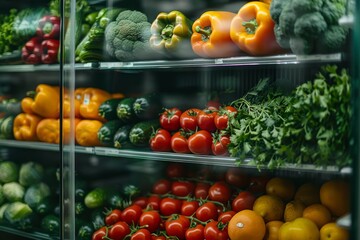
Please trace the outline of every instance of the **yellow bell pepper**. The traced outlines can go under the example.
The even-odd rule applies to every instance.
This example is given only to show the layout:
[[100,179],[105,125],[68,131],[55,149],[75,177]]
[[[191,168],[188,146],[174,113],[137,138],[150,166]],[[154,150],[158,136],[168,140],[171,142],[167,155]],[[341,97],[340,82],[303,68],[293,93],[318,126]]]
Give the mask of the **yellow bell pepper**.
[[[70,98],[69,92],[67,89],[64,91],[63,98],[63,117],[65,118],[69,118],[70,116],[71,111],[74,111],[74,114],[75,118],[81,118],[79,109],[80,108],[81,100],[77,99],[77,96],[79,96],[80,88],[79,90],[75,90],[74,95],[74,101],[72,102]],[[74,104],[73,107],[72,106],[71,108],[72,104]],[[81,99],[81,96],[80,97]]]
[[111,98],[112,96],[110,93],[104,90],[96,88],[86,88],[80,93],[81,95],[80,99],[82,99],[82,103],[80,105],[79,111],[82,118],[89,119],[104,121],[104,118],[100,117],[98,112],[99,106],[105,101]]
[[99,130],[102,126],[103,124],[101,121],[97,120],[92,120],[84,119],[79,122],[76,127],[75,132],[75,138],[77,143],[82,146],[100,146],[101,144],[98,138],[97,134]]
[[280,227],[279,232],[278,239],[281,240],[305,240],[303,239],[312,240],[319,240],[320,238],[320,234],[319,230],[317,226],[314,222],[309,219],[301,217],[290,222],[286,222]]
[[[59,144],[60,140],[60,119],[53,119],[48,118],[41,120],[37,126],[36,131],[37,136],[40,141],[48,143],[52,143]],[[66,144],[70,142],[71,133],[70,130],[70,119],[63,119],[63,142]],[[79,123],[79,119],[75,118],[75,128],[78,123]]]
[[14,137],[17,140],[30,141],[37,141],[38,139],[36,132],[36,130],[37,126],[42,119],[41,117],[33,114],[25,113],[20,113],[16,117],[15,116],[13,129]]

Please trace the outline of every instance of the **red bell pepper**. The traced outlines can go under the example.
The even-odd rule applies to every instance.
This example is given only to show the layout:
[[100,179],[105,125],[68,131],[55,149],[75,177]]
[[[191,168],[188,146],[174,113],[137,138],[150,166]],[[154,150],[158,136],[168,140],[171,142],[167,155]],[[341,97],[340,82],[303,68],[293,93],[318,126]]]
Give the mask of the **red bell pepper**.
[[42,53],[42,47],[41,45],[42,39],[38,37],[33,37],[27,42],[25,44],[22,49],[22,59],[25,63],[30,64],[36,64],[41,63]]
[[44,39],[59,39],[60,33],[60,18],[57,16],[51,16],[47,15],[49,16],[45,16],[40,19],[38,25],[36,32],[37,36],[41,37]]
[[44,40],[41,44],[42,50],[42,54],[41,59],[42,63],[48,64],[55,63],[58,61],[58,56],[59,44],[59,40],[53,39],[46,39],[48,40]]

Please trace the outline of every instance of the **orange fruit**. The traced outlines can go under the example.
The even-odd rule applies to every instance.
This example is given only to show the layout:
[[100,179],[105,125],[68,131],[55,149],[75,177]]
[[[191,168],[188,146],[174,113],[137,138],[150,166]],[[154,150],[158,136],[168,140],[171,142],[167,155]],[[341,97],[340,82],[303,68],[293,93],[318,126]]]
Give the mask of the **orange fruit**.
[[333,179],[335,180],[330,180],[326,182],[321,186],[320,191],[320,200],[323,205],[327,207],[334,216],[339,217],[344,215],[349,212],[350,206],[350,188],[349,183],[344,180],[340,179]]
[[264,239],[265,240],[278,240],[278,237],[279,233],[278,233],[280,228],[284,222],[280,221],[271,221],[267,223],[266,224],[266,233]]
[[332,218],[330,211],[323,205],[321,204],[312,204],[304,209],[303,213],[303,217],[311,220],[317,225],[319,229],[324,225],[327,223],[331,222]]
[[349,238],[349,231],[346,229],[339,226],[335,223],[333,222],[332,222],[325,224],[320,230],[320,240],[348,240]]
[[239,212],[234,215],[230,220],[228,224],[228,235],[231,240],[247,239],[256,240],[263,240],[266,230],[265,223],[262,217],[258,214],[252,210],[247,209]]
[[310,219],[305,218],[301,218],[294,219],[296,220],[290,222],[286,222],[280,227],[279,232],[279,240],[318,240],[320,239],[320,235],[319,230],[315,223],[310,220]]
[[312,183],[304,183],[297,189],[294,198],[295,200],[299,200],[303,202],[306,206],[308,206],[315,203],[320,203],[320,186],[317,185]]
[[266,187],[266,192],[268,195],[272,195],[276,196],[280,198],[286,202],[290,200],[294,197],[295,191],[296,190],[294,182],[290,179],[283,178],[277,177],[273,177],[267,182]]
[[305,208],[306,207],[304,203],[298,200],[294,200],[286,204],[284,214],[284,221],[287,222],[292,221],[299,217],[302,217],[303,213],[303,211]]
[[271,195],[262,195],[256,199],[253,206],[253,210],[257,213],[264,218],[265,222],[273,221],[278,220],[282,220],[285,207],[285,205],[281,199],[279,197]]

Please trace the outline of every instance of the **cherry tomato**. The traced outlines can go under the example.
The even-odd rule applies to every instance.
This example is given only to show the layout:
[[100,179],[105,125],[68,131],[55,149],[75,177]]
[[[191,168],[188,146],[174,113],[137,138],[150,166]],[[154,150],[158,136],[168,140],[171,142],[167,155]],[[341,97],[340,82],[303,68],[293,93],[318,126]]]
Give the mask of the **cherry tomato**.
[[159,119],[161,127],[171,132],[172,131],[177,131],[180,127],[180,117],[182,113],[183,112],[179,109],[175,107],[174,108],[166,109],[165,110],[160,116],[160,119]]
[[188,146],[188,136],[189,134],[183,131],[177,131],[171,138],[171,148],[173,152],[180,153],[190,153],[190,150]]
[[161,179],[159,180],[153,184],[152,189],[152,193],[157,194],[165,194],[171,191],[171,184],[172,184],[170,180],[165,179]]
[[218,110],[221,106],[221,103],[220,103],[218,98],[210,100],[206,103],[206,107],[212,109]]
[[105,217],[105,224],[108,226],[112,225],[121,220],[121,210],[117,209],[114,209],[110,211]]
[[185,235],[185,239],[188,240],[204,240],[204,226],[200,224],[197,224],[193,227],[191,227],[186,230]]
[[158,211],[152,210],[148,210],[150,211],[144,211],[141,215],[139,220],[139,224],[140,226],[144,226],[147,225],[145,228],[149,230],[151,232],[155,232],[159,227],[161,221],[161,217]]
[[236,213],[235,211],[229,210],[231,211],[227,211],[220,214],[218,218],[218,222],[221,222],[225,224],[229,222],[230,220]]
[[195,187],[194,194],[195,198],[202,199],[206,199],[208,197],[208,193],[210,186],[210,184],[201,182],[198,182]]
[[160,208],[161,197],[157,195],[152,195],[148,197],[148,207],[154,210],[159,210]]
[[175,236],[180,239],[185,239],[185,233],[188,228],[189,228],[190,224],[190,220],[186,217],[182,215],[173,215],[167,219],[165,223],[165,227],[166,233],[170,236]]
[[179,163],[172,163],[168,165],[167,164],[166,173],[169,178],[180,178],[184,176],[185,174],[185,166],[183,164]]
[[130,240],[151,240],[152,238],[150,231],[146,229],[143,228],[138,230],[131,236]]
[[242,210],[248,209],[252,209],[253,207],[254,201],[255,203],[256,198],[254,194],[248,191],[241,191],[232,201],[231,206],[232,210],[238,212]]
[[142,209],[140,206],[136,205],[131,205],[123,210],[121,215],[121,219],[126,222],[126,223],[130,225],[135,224],[137,224],[139,220],[142,213]]
[[129,226],[126,222],[122,221],[119,221],[113,225],[109,230],[108,235],[109,238],[115,240],[120,240],[124,239],[126,235],[130,234],[131,231]]
[[237,113],[237,109],[231,106],[227,106],[219,109],[219,110],[214,118],[214,123],[217,129],[222,130],[223,130],[227,129],[228,125],[229,117],[230,115],[234,115]]
[[166,152],[168,152],[172,150],[171,145],[171,135],[169,131],[159,128],[161,129],[156,130],[156,132],[151,136],[150,141],[150,146],[153,151]]
[[139,196],[141,197],[138,197],[133,200],[133,204],[140,206],[143,210],[144,209],[147,207],[148,203],[148,198],[144,196]]
[[186,131],[195,131],[197,127],[197,116],[201,111],[201,110],[196,108],[192,108],[183,112],[180,117],[180,127],[184,129]]
[[194,187],[194,183],[187,181],[174,181],[172,184],[171,188],[171,192],[176,196],[180,197],[184,197],[190,195],[192,195],[194,191],[195,185]]
[[250,180],[249,176],[241,169],[239,168],[234,167],[232,168],[227,169],[225,176],[225,181],[229,184],[235,186],[235,187],[244,188],[248,187]]
[[181,213],[181,215],[188,216],[190,216],[194,214],[198,208],[199,206],[199,202],[195,200],[192,200],[188,201],[186,200],[182,202]]
[[205,222],[211,219],[217,219],[218,215],[218,210],[216,206],[213,202],[207,202],[203,204],[196,210],[195,215],[198,220]]
[[218,181],[211,185],[209,189],[209,199],[211,200],[220,202],[225,203],[225,202],[229,201],[230,198],[232,193],[230,188],[229,185],[222,181]]
[[217,222],[219,221],[211,221],[207,223],[204,228],[204,236],[206,240],[225,240],[229,239],[227,227],[225,226],[221,226],[224,224]]
[[160,213],[165,216],[169,216],[173,214],[179,214],[181,211],[182,202],[180,199],[176,199],[168,197],[164,198],[163,198],[160,203]]
[[230,143],[230,139],[229,135],[224,134],[220,133],[215,133],[217,134],[213,134],[213,139],[211,147],[212,151],[213,154],[219,156],[227,156],[229,155],[228,146]]
[[195,154],[209,155],[212,151],[211,149],[212,141],[212,137],[211,133],[205,130],[199,130],[190,136],[188,140],[188,145],[191,152]]
[[103,240],[103,237],[106,237],[107,233],[107,227],[103,226],[105,227],[102,227],[96,230],[92,235],[92,240]]
[[212,110],[208,108],[198,113],[197,118],[197,124],[200,129],[206,130],[210,132],[214,132],[217,129],[215,125],[214,119],[217,113],[217,111]]
[[152,235],[151,238],[151,240],[166,240],[166,238],[167,237],[163,236]]
[[259,176],[254,176],[250,178],[250,180],[248,188],[249,191],[254,193],[257,194],[265,193],[266,191],[266,185],[270,178],[268,176],[264,176],[263,175]]

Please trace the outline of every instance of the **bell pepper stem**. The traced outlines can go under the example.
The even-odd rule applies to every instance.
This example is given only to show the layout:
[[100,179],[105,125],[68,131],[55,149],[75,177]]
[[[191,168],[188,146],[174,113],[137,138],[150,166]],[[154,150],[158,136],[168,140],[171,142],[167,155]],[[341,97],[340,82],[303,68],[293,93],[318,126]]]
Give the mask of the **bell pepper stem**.
[[43,27],[42,30],[45,34],[48,34],[52,32],[53,28],[53,24],[50,22],[46,22]]
[[196,32],[202,34],[203,36],[203,40],[205,41],[209,39],[212,32],[211,27],[209,27],[201,28],[200,26],[196,26],[195,29]]
[[252,20],[245,22],[242,23],[242,24],[245,28],[246,32],[249,34],[255,34],[256,30],[258,26],[258,24],[256,20],[257,19],[252,19]]
[[170,39],[173,35],[174,26],[169,24],[167,25],[162,29],[161,34],[162,38],[165,40],[166,40]]

